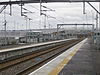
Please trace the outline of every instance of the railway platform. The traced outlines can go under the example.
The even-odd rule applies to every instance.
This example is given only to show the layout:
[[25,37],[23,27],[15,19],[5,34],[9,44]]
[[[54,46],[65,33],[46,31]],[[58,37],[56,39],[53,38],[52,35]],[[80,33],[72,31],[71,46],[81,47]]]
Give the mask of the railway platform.
[[30,75],[100,75],[100,50],[95,50],[91,44],[90,41],[90,39],[86,38],[86,39],[77,44],[64,52],[64,53],[61,54],[49,62],[38,69],[29,74]]

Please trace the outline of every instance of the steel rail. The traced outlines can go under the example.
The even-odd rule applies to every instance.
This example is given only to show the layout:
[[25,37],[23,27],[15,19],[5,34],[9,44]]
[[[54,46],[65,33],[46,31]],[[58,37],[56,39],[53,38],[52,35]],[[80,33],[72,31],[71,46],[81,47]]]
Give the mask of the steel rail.
[[[60,53],[66,49],[60,51],[60,50],[57,50],[57,49],[60,49],[66,46],[65,45],[68,47],[72,47],[70,45],[75,44],[76,42],[79,42],[79,40],[76,40],[76,41],[75,40],[73,41],[72,40],[70,41],[65,44],[64,42],[62,45],[51,48],[50,49],[46,50],[43,51],[43,52],[37,52],[38,53],[32,54],[32,55],[28,55],[28,56],[18,59],[12,62],[9,62],[9,63],[8,62],[3,64],[0,64],[0,67],[3,67],[0,69],[0,71],[4,71],[6,69],[10,68],[10,67],[13,67],[22,63],[24,63],[31,60],[33,60],[39,57],[43,57],[44,56],[43,60],[40,61],[41,61],[36,63],[36,61],[33,62],[36,63],[35,65],[32,66],[30,66],[16,73],[16,75],[20,75],[21,74],[25,75],[23,73],[26,71],[27,72],[26,70],[29,70],[32,67],[40,64],[43,63],[43,61],[45,62],[45,61],[49,60],[50,58],[52,58]],[[48,57],[46,58],[47,55]],[[52,53],[52,55],[50,53]],[[48,55],[50,55],[50,57]],[[6,64],[6,66],[4,66]],[[7,64],[8,63],[8,65]],[[11,64],[9,65],[9,64]]]

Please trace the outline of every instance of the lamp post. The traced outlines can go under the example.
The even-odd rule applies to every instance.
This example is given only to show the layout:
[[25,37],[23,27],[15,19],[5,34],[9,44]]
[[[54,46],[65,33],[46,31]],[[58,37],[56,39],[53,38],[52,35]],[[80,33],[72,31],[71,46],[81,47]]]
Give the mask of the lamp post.
[[6,17],[5,12],[4,10],[4,28],[5,34],[4,32],[5,36],[5,46],[7,43],[7,38],[6,33],[7,27],[6,29],[7,23],[7,22],[5,18]]
[[[99,15],[99,31],[100,29],[100,13]],[[100,1],[99,3],[99,13],[100,11]]]

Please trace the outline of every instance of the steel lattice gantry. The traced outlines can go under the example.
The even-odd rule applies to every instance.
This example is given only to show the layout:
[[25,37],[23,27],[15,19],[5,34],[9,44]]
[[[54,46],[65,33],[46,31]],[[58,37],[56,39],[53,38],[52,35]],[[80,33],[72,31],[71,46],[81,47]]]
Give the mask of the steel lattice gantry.
[[[27,3],[40,3],[40,0],[19,0],[15,1],[17,0],[13,1],[8,1],[10,0],[6,1],[0,1],[0,5],[9,4],[14,4]],[[45,3],[52,2],[100,2],[100,0],[41,0],[41,2]]]

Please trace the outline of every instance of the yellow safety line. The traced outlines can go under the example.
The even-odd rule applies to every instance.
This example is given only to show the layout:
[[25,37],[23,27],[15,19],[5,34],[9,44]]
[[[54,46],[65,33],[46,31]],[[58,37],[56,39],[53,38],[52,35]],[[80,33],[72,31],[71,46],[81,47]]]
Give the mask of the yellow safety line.
[[57,67],[56,67],[47,75],[58,75],[58,74],[63,68],[72,58],[74,56],[81,46],[80,44],[79,46],[77,46],[75,50],[69,54],[69,56],[65,58],[62,62],[57,65]]

